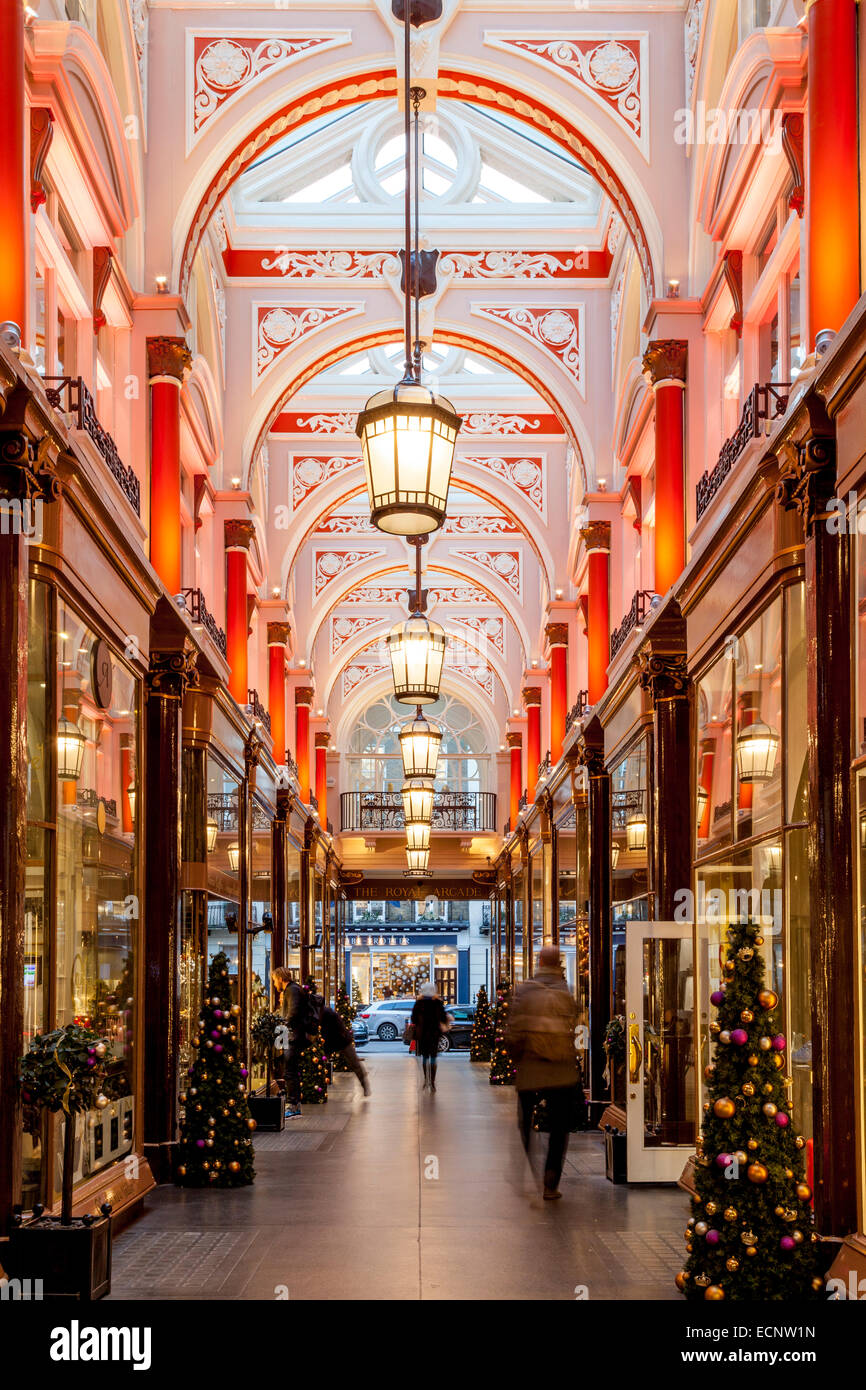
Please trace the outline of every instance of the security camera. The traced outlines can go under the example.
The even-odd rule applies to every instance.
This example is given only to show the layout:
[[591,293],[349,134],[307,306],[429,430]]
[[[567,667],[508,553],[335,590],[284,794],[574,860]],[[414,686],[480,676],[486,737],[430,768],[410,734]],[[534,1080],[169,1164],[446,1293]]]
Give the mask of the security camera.
[[0,340],[7,347],[16,352],[20,351],[21,343],[21,329],[19,325],[13,321],[4,321],[0,326]]

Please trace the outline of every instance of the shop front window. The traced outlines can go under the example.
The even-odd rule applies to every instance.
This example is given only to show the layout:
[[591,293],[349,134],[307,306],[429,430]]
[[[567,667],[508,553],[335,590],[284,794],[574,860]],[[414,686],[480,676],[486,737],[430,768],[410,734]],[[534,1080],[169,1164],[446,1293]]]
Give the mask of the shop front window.
[[239,801],[240,797],[240,779],[214,754],[209,752],[207,766],[208,899],[207,914],[207,965],[222,950],[228,958],[232,1004],[238,1004],[238,963],[240,912],[240,865],[241,855]]
[[[270,810],[256,798],[251,800],[251,820],[252,842],[248,932],[248,974],[250,982],[250,1020],[251,1026],[260,1014],[270,1009],[272,990],[271,981],[273,929],[273,913],[271,897],[271,870],[272,816]],[[253,1088],[266,1084],[265,1063],[255,1047],[251,1052],[252,1059],[251,1075]]]
[[780,595],[737,640],[735,675],[735,833],[738,840],[750,839],[781,823],[783,759],[779,756],[781,740],[783,676],[782,663],[782,600]]
[[371,956],[372,966],[372,1001],[387,998],[414,998],[418,993],[422,984],[427,983],[431,978],[431,961],[430,952],[396,951],[373,951]]
[[[140,805],[138,777],[139,684],[104,641],[68,606],[58,599],[56,639],[57,743],[57,881],[55,987],[55,1027],[73,1023],[93,1029],[106,1038],[113,1052],[104,1087],[109,1106],[79,1117],[76,1179],[81,1181],[129,1151],[133,1144],[133,1108],[136,942],[139,918],[136,830],[136,806]],[[54,1189],[59,1191],[59,1149],[56,1144],[57,1164]]]
[[514,872],[512,883],[512,908],[514,924],[514,977],[513,984],[519,983],[523,977],[523,947],[524,925],[524,869],[521,867]]

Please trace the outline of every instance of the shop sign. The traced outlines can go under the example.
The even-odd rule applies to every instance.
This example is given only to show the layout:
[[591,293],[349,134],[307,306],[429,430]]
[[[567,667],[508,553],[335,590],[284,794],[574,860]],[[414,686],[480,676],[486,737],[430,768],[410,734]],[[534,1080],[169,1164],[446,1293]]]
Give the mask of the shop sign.
[[402,881],[368,880],[360,883],[346,885],[348,900],[361,901],[425,901],[430,897],[442,900],[469,900],[488,901],[490,891],[469,880],[436,881],[435,885]]

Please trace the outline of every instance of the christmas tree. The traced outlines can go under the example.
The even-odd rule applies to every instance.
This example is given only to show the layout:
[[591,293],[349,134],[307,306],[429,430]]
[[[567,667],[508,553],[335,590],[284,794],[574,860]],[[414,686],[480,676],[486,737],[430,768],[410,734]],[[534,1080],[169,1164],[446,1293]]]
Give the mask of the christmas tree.
[[729,927],[723,986],[710,996],[719,1016],[709,1027],[715,1038],[714,1061],[704,1069],[708,1087],[702,1133],[697,1142],[693,1212],[686,1234],[688,1258],[675,1283],[688,1299],[755,1301],[808,1299],[823,1297],[810,1205],[811,1191],[804,1178],[805,1139],[793,1133],[792,1108],[786,1091],[791,1079],[784,1076],[786,1039],[777,1029],[775,1014],[780,998],[765,985],[759,925],[740,922]]
[[200,1053],[188,1072],[189,1086],[180,1097],[183,1110],[176,1182],[183,1186],[233,1187],[252,1183],[254,1175],[251,1131],[255,1129],[255,1122],[250,1116],[245,1094],[247,1071],[238,1057],[237,1019],[241,1009],[231,1003],[228,964],[225,952],[219,952],[210,963],[207,996],[200,1014],[198,1036],[190,1042]]
[[[357,1011],[350,1001],[345,986],[341,984],[338,989],[335,1004],[335,1011],[351,1033],[351,1025]],[[342,1053],[338,1053],[330,1058],[333,1071],[348,1071],[349,1069]]]
[[485,986],[483,984],[477,992],[475,1004],[475,1014],[470,1041],[470,1061],[475,1062],[488,1062],[491,1056],[492,1030],[491,1013]]
[[364,1002],[361,993],[358,981],[354,976],[352,982],[352,1004],[355,1012],[362,1007]]
[[313,1042],[304,1047],[301,1053],[299,1066],[300,1084],[300,1100],[302,1104],[320,1104],[328,1101],[328,1082],[323,1038],[320,1031]]
[[505,1039],[511,1000],[511,992],[509,982],[501,982],[497,988],[497,997],[493,1012],[492,1027],[492,1039],[489,1080],[491,1085],[510,1085],[515,1083],[516,1068],[505,1043]]

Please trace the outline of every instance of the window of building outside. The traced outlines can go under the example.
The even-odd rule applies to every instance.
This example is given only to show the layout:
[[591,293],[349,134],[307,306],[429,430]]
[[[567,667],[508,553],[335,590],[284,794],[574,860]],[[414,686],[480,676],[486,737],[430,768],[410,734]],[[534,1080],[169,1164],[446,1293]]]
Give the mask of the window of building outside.
[[[399,741],[399,730],[412,716],[411,710],[390,697],[382,697],[361,714],[351,736],[348,755],[348,786],[355,792],[374,791],[399,794],[403,781],[403,770]],[[435,788],[437,792],[478,793],[488,790],[488,765],[487,738],[479,719],[471,709],[458,699],[444,694],[435,703],[425,707],[425,716],[444,727]]]
[[710,1054],[709,1024],[713,1015],[708,996],[722,981],[729,923],[742,919],[761,922],[767,987],[780,995],[779,1029],[790,1039],[790,1069],[793,1080],[792,1098],[799,1129],[808,1138],[811,1134],[811,1036],[807,838],[807,747],[804,588],[801,584],[786,587],[728,647],[697,683],[695,760],[697,769],[695,904],[698,941],[700,1076]]
[[[58,595],[54,658],[56,663],[56,720],[66,719],[63,753],[58,745],[57,774],[57,876],[55,984],[55,1026],[76,1023],[95,1030],[107,1039],[112,1055],[104,1088],[109,1106],[80,1117],[76,1179],[83,1180],[131,1149],[133,1141],[134,1020],[136,953],[139,913],[135,806],[140,804],[138,773],[139,684],[104,641]],[[59,1165],[54,1177],[55,1194],[59,1192]],[[80,737],[79,755],[69,752]],[[59,1141],[59,1120],[54,1140]]]

